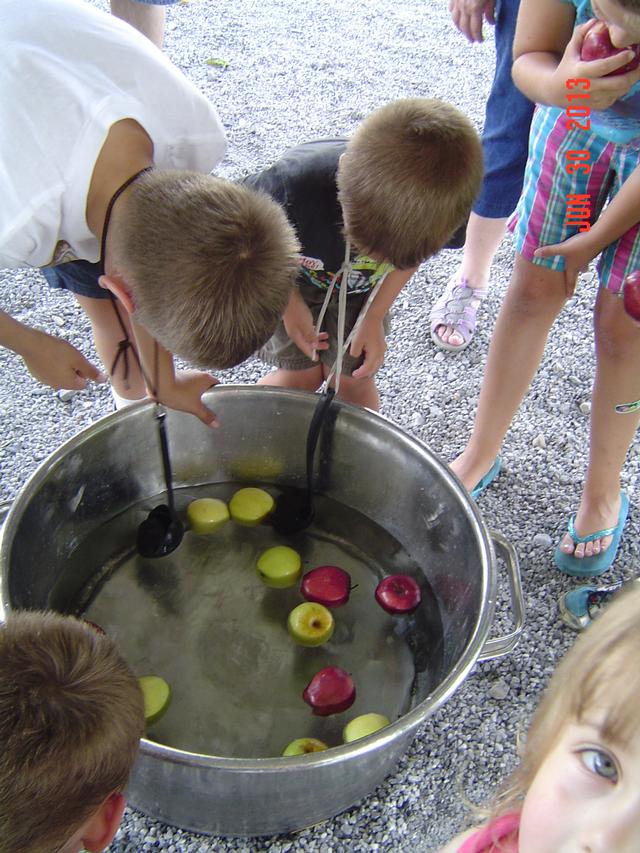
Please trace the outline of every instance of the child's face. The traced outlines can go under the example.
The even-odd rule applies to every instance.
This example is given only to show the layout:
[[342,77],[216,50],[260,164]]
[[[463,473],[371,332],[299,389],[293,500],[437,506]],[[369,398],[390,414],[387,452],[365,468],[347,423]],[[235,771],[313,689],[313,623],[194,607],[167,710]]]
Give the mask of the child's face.
[[598,726],[598,714],[592,713],[582,723],[568,723],[560,739],[544,761],[526,795],[522,809],[518,853],[638,853],[640,849],[640,733],[628,744],[606,743]]
[[616,0],[591,0],[591,6],[596,17],[607,24],[612,44],[618,48],[623,48],[640,42],[640,14],[626,9]]

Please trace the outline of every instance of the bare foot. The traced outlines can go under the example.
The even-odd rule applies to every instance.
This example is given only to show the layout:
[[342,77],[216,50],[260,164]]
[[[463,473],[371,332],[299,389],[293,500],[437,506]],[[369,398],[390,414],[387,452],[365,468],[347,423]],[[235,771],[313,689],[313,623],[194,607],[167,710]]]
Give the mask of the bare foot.
[[[575,532],[580,536],[585,536],[595,532],[616,526],[620,510],[621,500],[618,492],[612,501],[602,501],[598,505],[589,503],[583,498],[574,521]],[[575,543],[567,531],[560,542],[560,550],[566,554],[581,558],[598,555],[607,549],[612,541],[612,536],[606,536],[584,543]]]
[[495,461],[496,455],[495,453],[486,457],[481,457],[474,455],[470,450],[466,450],[449,465],[451,469],[462,482],[466,489],[471,492],[491,468]]

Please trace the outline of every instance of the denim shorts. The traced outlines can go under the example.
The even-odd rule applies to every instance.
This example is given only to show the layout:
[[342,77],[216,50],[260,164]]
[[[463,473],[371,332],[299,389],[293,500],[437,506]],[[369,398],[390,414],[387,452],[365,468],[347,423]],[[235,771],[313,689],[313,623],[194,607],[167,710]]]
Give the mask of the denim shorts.
[[[530,152],[522,195],[509,226],[514,232],[516,248],[525,259],[554,270],[564,270],[564,258],[557,256],[549,258],[534,258],[533,254],[536,248],[561,242],[579,232],[579,222],[567,220],[569,195],[586,196],[589,200],[583,217],[592,223],[597,219],[606,201],[614,196],[640,163],[640,144],[610,142],[597,134],[583,129],[567,129],[565,112],[557,108],[539,106],[536,111],[531,130]],[[599,257],[597,268],[600,285],[614,293],[619,293],[625,277],[640,267],[640,225],[636,224],[617,240],[606,247]],[[566,151],[586,149],[590,154],[590,171],[568,174]]]
[[496,64],[494,80],[486,106],[484,128],[482,137],[485,171],[481,192],[473,207],[474,214],[488,218],[507,218],[515,209],[521,192],[527,156],[529,130],[534,106],[516,87],[511,78],[513,41],[519,4],[519,0],[498,0],[496,4],[495,44],[496,50]]
[[109,298],[109,291],[99,286],[99,278],[103,273],[101,262],[91,263],[85,260],[77,260],[53,266],[41,268],[42,273],[50,286],[55,289],[64,289],[81,296],[103,299]]

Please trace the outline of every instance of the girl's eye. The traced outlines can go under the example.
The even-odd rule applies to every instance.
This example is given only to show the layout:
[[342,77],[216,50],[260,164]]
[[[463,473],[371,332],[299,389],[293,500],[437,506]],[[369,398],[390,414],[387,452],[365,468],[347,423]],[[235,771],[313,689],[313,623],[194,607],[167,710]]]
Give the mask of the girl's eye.
[[597,749],[585,749],[580,752],[580,758],[589,771],[609,781],[617,782],[618,777],[618,773],[616,765],[613,759],[607,753]]

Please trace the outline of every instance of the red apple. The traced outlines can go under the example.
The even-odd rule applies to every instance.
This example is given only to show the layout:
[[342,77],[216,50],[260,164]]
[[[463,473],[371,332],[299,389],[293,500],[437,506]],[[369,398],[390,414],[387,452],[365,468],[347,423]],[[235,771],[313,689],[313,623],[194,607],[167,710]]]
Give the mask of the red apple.
[[626,277],[623,283],[623,299],[624,309],[634,321],[640,323],[640,269]]
[[581,60],[588,61],[606,58],[620,53],[624,50],[630,49],[634,51],[634,57],[630,62],[605,76],[615,76],[624,74],[638,67],[640,63],[640,45],[636,44],[631,45],[626,48],[616,48],[611,42],[607,25],[599,20],[586,34],[581,49]]
[[351,587],[351,579],[348,573],[336,566],[326,565],[314,569],[305,574],[301,583],[300,592],[307,601],[319,603],[329,608],[342,606],[348,601]]
[[376,601],[383,609],[392,614],[399,615],[411,613],[418,607],[421,601],[421,590],[415,579],[407,575],[398,574],[389,576],[380,581],[375,592]]
[[356,689],[351,675],[339,667],[329,666],[318,671],[313,677],[302,693],[305,702],[310,705],[314,714],[320,716],[327,716],[345,711],[354,703],[356,695]]

